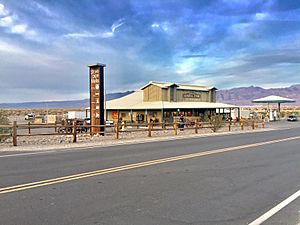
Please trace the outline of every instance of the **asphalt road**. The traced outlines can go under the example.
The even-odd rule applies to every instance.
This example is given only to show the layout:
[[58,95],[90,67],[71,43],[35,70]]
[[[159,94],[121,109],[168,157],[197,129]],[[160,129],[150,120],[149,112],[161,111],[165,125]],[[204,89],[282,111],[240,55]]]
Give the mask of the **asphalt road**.
[[[6,156],[1,153],[0,162],[0,225],[30,225],[65,224],[88,225],[92,224],[111,225],[148,225],[187,224],[200,225],[212,224],[237,225],[250,223],[300,189],[300,127],[282,130],[177,140],[91,149],[87,149],[30,155]],[[267,220],[264,224],[275,224],[294,225],[300,222],[299,206],[300,198],[296,200]],[[23,184],[25,186],[11,187]],[[40,181],[40,183],[27,184]]]

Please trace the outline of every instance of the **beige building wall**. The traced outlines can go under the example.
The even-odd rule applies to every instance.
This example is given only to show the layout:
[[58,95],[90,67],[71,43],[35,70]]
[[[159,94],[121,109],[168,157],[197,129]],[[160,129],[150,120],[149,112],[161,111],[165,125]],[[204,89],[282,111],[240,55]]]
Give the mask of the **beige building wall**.
[[121,111],[120,113],[119,111],[120,119],[121,117],[123,121],[130,121],[131,120],[130,111]]
[[216,98],[217,94],[216,96],[216,90],[211,90],[212,94],[212,99],[211,100],[212,102],[216,102],[217,101]]
[[133,120],[134,122],[138,121],[138,114],[139,116],[143,115],[145,121],[146,115],[145,111],[133,111]]
[[[176,102],[177,100],[177,91],[176,86],[170,86],[168,89],[168,101],[169,101],[172,102],[170,101]],[[171,98],[172,94],[173,91],[173,99]]]
[[113,111],[108,111],[107,109],[107,116],[106,120],[117,121],[117,120],[115,117],[114,119],[112,115]]
[[216,102],[216,91],[217,90],[213,89],[209,91],[209,101],[212,102]]
[[45,123],[44,122],[44,118],[38,117],[37,117],[34,119],[34,123],[39,124]]
[[169,101],[169,96],[168,89],[167,88],[163,88],[162,91],[162,101]]
[[[174,101],[177,102],[216,102],[216,90],[203,91],[195,90],[184,90],[178,89],[174,86]],[[150,85],[144,89],[143,92],[144,96],[144,100],[145,102],[150,101],[170,101],[170,95],[171,88],[164,88],[154,85]]]
[[56,122],[56,118],[57,120],[56,115],[47,115],[47,123],[50,124],[55,124]]
[[162,88],[155,85],[150,85],[144,89],[144,101],[162,101]]
[[150,111],[148,112],[147,121],[150,122],[150,119],[154,120],[158,120],[158,122],[163,122],[161,121],[162,119],[162,115],[161,111]]
[[145,102],[149,101],[149,88],[148,87],[143,90],[144,100]]
[[[161,111],[148,111],[146,116],[146,114],[145,111],[134,111],[133,110],[132,115],[133,122],[137,122],[137,115],[143,115],[145,123],[147,118],[147,122],[150,122],[150,119],[155,120],[155,119],[159,121],[157,122],[162,122],[161,119],[162,119],[162,115]],[[122,119],[122,121],[125,121],[130,122],[131,118],[130,113],[130,111],[120,111],[119,114]],[[107,111],[107,120],[111,120],[112,121],[117,122],[117,111],[109,111],[111,110]]]
[[[115,121],[115,123],[118,119],[118,112],[116,111],[109,111],[111,110],[107,111],[107,120]],[[130,119],[130,111],[120,111],[119,114],[119,119],[123,118],[121,119],[124,121],[130,121],[131,117]]]

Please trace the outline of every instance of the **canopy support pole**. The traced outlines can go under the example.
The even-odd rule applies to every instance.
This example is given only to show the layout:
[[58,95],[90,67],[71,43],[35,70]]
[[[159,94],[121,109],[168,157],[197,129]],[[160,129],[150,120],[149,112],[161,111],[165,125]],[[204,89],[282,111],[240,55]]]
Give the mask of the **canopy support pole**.
[[280,114],[281,109],[280,108],[280,102],[278,102],[278,119],[280,120],[281,115]]

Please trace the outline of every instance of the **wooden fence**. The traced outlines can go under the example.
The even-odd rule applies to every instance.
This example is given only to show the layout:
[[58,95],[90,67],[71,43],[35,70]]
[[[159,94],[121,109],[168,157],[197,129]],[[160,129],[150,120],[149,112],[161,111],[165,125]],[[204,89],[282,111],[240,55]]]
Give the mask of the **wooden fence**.
[[[177,135],[179,130],[193,129],[196,135],[200,129],[210,129],[214,130],[214,126],[217,125],[207,122],[200,122],[196,121],[187,123],[173,122],[175,123],[155,123],[151,122],[147,123],[117,123],[113,125],[98,125],[94,126],[88,125],[78,125],[75,120],[72,125],[53,124],[49,125],[45,124],[19,124],[15,121],[12,125],[0,125],[0,129],[11,130],[7,133],[0,133],[0,137],[12,137],[12,142],[13,146],[17,146],[17,138],[24,136],[32,136],[55,135],[72,135],[72,142],[77,142],[77,137],[79,133],[89,133],[91,128],[102,128],[103,131],[100,131],[100,135],[110,134],[114,134],[116,139],[120,139],[120,133],[131,132],[147,132],[147,136],[151,137],[153,131],[169,130],[173,130],[173,135]],[[228,131],[231,131],[233,127],[243,130],[247,127],[251,127],[252,129],[263,128],[266,126],[263,120],[259,120],[261,121],[251,119],[249,120],[242,119],[239,121],[228,121],[223,123],[222,125],[228,127]],[[42,128],[53,129],[53,132],[42,133],[32,133],[33,130]],[[18,130],[27,130],[28,132],[21,134],[18,133]],[[109,128],[111,128],[109,132]]]

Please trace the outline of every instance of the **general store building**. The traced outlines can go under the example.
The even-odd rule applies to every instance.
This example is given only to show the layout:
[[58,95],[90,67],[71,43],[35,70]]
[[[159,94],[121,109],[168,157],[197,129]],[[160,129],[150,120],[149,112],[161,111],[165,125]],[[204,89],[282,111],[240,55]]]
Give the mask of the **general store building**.
[[193,121],[197,119],[202,119],[205,115],[220,114],[226,117],[235,113],[237,117],[239,113],[239,107],[237,106],[216,102],[216,88],[204,86],[194,85],[180,84],[165,82],[157,82],[151,81],[139,90],[138,90],[126,96],[106,102],[106,120],[111,120],[115,121],[120,120],[128,122],[147,122],[151,121],[160,122],[164,121],[168,122],[172,122],[182,115],[187,120]]

